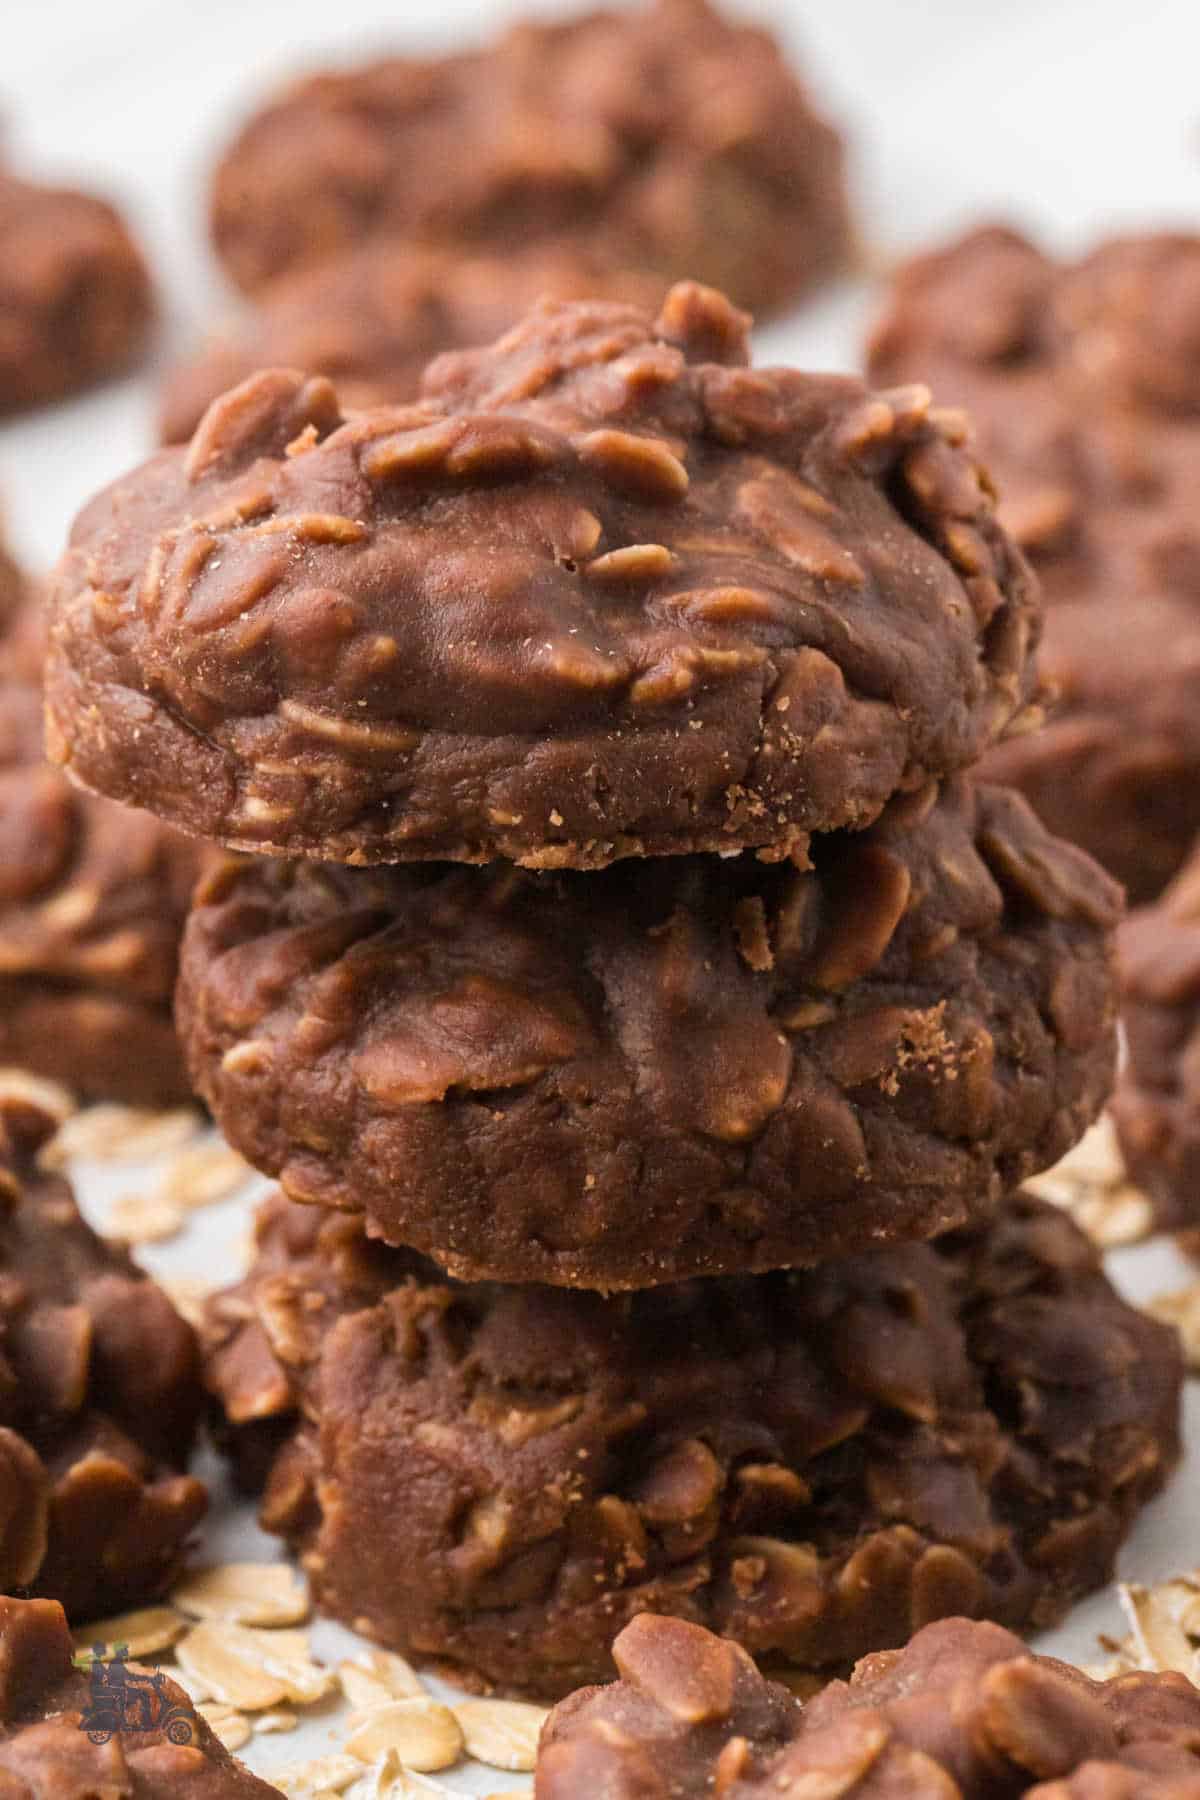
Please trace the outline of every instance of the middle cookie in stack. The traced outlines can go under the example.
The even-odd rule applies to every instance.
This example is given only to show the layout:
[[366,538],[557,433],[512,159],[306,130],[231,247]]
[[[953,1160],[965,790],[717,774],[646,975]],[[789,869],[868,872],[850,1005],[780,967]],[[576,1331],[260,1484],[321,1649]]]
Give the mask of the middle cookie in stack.
[[1174,1460],[1180,1360],[1170,1334],[1123,1306],[1071,1224],[1011,1189],[1075,1142],[1108,1094],[1114,1056],[1110,947],[1118,893],[1086,857],[1049,837],[1020,800],[965,773],[988,746],[1034,711],[1037,595],[955,423],[931,410],[923,389],[873,397],[857,381],[746,368],[744,321],[715,294],[684,286],[657,318],[613,304],[542,307],[495,346],[435,363],[419,404],[341,418],[329,384],[276,371],[217,401],[186,450],[165,452],[87,509],[58,574],[49,691],[52,745],[80,779],[266,859],[229,859],[202,884],[187,934],[179,1014],[195,1079],[231,1138],[309,1209],[267,1204],[256,1269],[210,1316],[211,1378],[267,1491],[266,1519],[303,1553],[321,1603],[383,1640],[500,1685],[553,1694],[610,1672],[611,1638],[638,1609],[679,1612],[809,1666],[850,1661],[949,1611],[1044,1623],[1108,1573],[1120,1537]]

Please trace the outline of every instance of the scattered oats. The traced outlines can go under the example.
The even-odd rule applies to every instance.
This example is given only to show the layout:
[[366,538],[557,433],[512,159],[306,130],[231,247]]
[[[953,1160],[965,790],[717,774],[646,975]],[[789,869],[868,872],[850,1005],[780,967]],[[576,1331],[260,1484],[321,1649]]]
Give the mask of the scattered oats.
[[209,1687],[215,1699],[247,1711],[273,1710],[286,1700],[303,1706],[323,1697],[333,1685],[334,1674],[311,1661],[307,1632],[286,1630],[267,1631],[223,1621],[204,1622],[190,1630],[176,1646],[176,1658],[184,1669]]
[[222,1268],[228,1270],[228,1277],[230,1281],[242,1279],[249,1271],[257,1257],[257,1244],[253,1226],[247,1226],[232,1241],[226,1248],[222,1258]]
[[307,1584],[302,1576],[287,1563],[233,1562],[194,1571],[177,1584],[171,1595],[172,1603],[185,1613],[201,1619],[224,1620],[247,1626],[274,1627],[297,1624],[308,1618],[311,1608]]
[[95,1657],[98,1645],[100,1649],[98,1660],[111,1660],[119,1647],[123,1647],[131,1658],[138,1660],[164,1652],[173,1646],[188,1628],[188,1621],[171,1606],[155,1606],[106,1618],[76,1629],[73,1634],[76,1652]]
[[273,1709],[288,1696],[285,1684],[265,1671],[255,1655],[245,1655],[245,1647],[234,1639],[231,1648],[231,1634],[243,1628],[207,1625],[196,1626],[176,1645],[176,1656],[181,1668],[206,1686],[215,1699],[228,1705],[255,1711]]
[[184,1150],[175,1159],[165,1175],[161,1187],[162,1196],[185,1210],[202,1208],[228,1198],[250,1178],[253,1170],[238,1153],[222,1143],[203,1143]]
[[1115,1187],[1125,1184],[1126,1173],[1112,1118],[1106,1113],[1091,1127],[1080,1141],[1056,1166],[1057,1171],[1083,1185],[1099,1187]]
[[394,1697],[386,1686],[353,1662],[344,1662],[338,1666],[337,1674],[345,1698],[356,1711],[365,1712],[388,1703]]
[[64,1124],[49,1147],[54,1166],[61,1166],[68,1158],[79,1157],[101,1160],[148,1160],[183,1146],[205,1128],[200,1114],[191,1106],[156,1112],[103,1103],[76,1113]]
[[1139,1241],[1152,1233],[1154,1225],[1153,1209],[1144,1195],[1128,1183],[1111,1120],[1106,1114],[1071,1152],[1051,1169],[1024,1184],[1042,1198],[1069,1211],[1082,1230],[1102,1249],[1118,1248]]
[[461,1702],[454,1709],[468,1754],[491,1767],[516,1772],[530,1772],[535,1765],[539,1735],[548,1715],[547,1709],[519,1701],[481,1699]]
[[377,1758],[367,1774],[361,1776],[348,1791],[348,1800],[454,1800],[451,1790],[404,1766],[393,1749]]
[[182,1688],[194,1705],[214,1700],[212,1692],[206,1683],[176,1663],[170,1670],[171,1678]]
[[249,1720],[234,1708],[218,1703],[199,1703],[196,1708],[198,1715],[206,1721],[210,1728],[227,1750],[235,1752],[246,1744],[251,1736],[251,1726]]
[[165,1291],[178,1313],[195,1328],[199,1328],[203,1320],[206,1302],[215,1290],[213,1284],[195,1276],[187,1275],[167,1275],[159,1273],[156,1277],[157,1285]]
[[1154,1214],[1150,1201],[1136,1189],[1124,1187],[1107,1194],[1101,1193],[1082,1195],[1070,1208],[1073,1218],[1088,1237],[1101,1249],[1113,1249],[1137,1243],[1151,1235],[1154,1229]]
[[1097,1638],[1101,1649],[1107,1653],[1107,1659],[1104,1663],[1085,1666],[1083,1671],[1095,1679],[1100,1680],[1137,1671],[1140,1667],[1139,1656],[1133,1637],[1127,1635],[1117,1639],[1106,1633],[1100,1633]]
[[373,1761],[390,1750],[409,1768],[419,1772],[434,1771],[451,1766],[462,1753],[464,1741],[462,1730],[451,1708],[427,1696],[398,1699],[372,1709],[357,1718],[345,1741],[345,1750],[365,1761]]
[[267,1630],[229,1624],[213,1628],[237,1634],[248,1650],[256,1645],[264,1668],[284,1683],[288,1700],[299,1705],[309,1705],[329,1694],[336,1686],[336,1677],[333,1671],[312,1660],[308,1633],[302,1630]]
[[160,1195],[128,1193],[118,1197],[109,1208],[103,1226],[104,1235],[134,1245],[158,1242],[174,1236],[183,1228],[184,1216],[180,1206]]
[[1117,1593],[1132,1630],[1132,1648],[1139,1667],[1160,1672],[1174,1670],[1197,1682],[1200,1675],[1200,1570],[1148,1588],[1140,1584],[1118,1583]]
[[298,1724],[298,1716],[287,1708],[257,1714],[251,1722],[256,1735],[291,1732]]
[[1200,1281],[1183,1289],[1155,1296],[1147,1304],[1145,1310],[1161,1321],[1175,1326],[1179,1333],[1186,1362],[1190,1370],[1200,1373]]
[[315,1796],[327,1793],[341,1794],[363,1775],[362,1762],[352,1756],[338,1753],[312,1759],[272,1771],[270,1780],[291,1800],[314,1800]]
[[1133,1660],[1118,1656],[1101,1663],[1080,1664],[1081,1672],[1093,1681],[1104,1682],[1134,1671],[1137,1665]]
[[378,1650],[368,1650],[352,1660],[342,1662],[337,1669],[338,1678],[346,1698],[355,1709],[363,1711],[399,1698],[420,1697],[427,1692],[418,1674],[405,1659],[394,1653]]

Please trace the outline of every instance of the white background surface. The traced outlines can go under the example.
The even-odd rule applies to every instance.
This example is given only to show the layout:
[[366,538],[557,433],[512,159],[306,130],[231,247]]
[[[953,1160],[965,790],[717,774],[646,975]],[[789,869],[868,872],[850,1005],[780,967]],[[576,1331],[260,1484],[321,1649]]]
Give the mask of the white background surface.
[[[764,16],[796,48],[831,111],[851,133],[865,236],[873,265],[985,213],[1011,215],[1066,247],[1118,224],[1200,220],[1200,9],[1190,0],[928,0],[833,0],[803,8],[780,0],[743,0],[742,10]],[[456,47],[474,41],[518,8],[477,0],[124,0],[0,0],[0,100],[13,150],[27,168],[105,189],[125,204],[145,239],[164,291],[167,317],[158,351],[160,361],[233,304],[208,260],[203,231],[204,172],[235,119],[267,83],[329,53],[355,57],[382,43]],[[78,402],[0,427],[0,486],[16,543],[37,565],[51,561],[80,502],[150,448],[154,371]],[[762,336],[760,355],[815,366],[852,365],[874,290],[864,277]],[[1125,1574],[1147,1580],[1200,1562],[1200,1459],[1193,1456],[1167,1498],[1147,1515],[1122,1559]],[[198,1217],[187,1238],[146,1256],[161,1266],[218,1276],[244,1226],[244,1208],[231,1203]],[[1182,1284],[1189,1271],[1166,1245],[1155,1244],[1113,1258],[1116,1277],[1135,1296]],[[1094,1658],[1096,1631],[1121,1629],[1114,1601],[1106,1594],[1081,1607],[1044,1646],[1086,1660]],[[262,1771],[326,1747],[330,1721],[321,1718],[301,1734],[262,1740],[242,1754]],[[248,1514],[218,1509],[207,1547],[218,1554],[256,1553]],[[85,1202],[102,1215],[106,1197],[136,1181],[139,1171],[81,1170]],[[515,1785],[510,1777],[445,1777],[481,1792]],[[1200,1443],[1200,1387],[1193,1382],[1187,1399],[1190,1435]],[[347,1635],[321,1625],[316,1646],[332,1656]]]

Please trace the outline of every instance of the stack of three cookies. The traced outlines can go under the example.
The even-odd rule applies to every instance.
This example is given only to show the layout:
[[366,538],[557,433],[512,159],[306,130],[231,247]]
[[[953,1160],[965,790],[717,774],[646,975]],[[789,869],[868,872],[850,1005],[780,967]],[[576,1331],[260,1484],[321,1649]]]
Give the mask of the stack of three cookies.
[[1179,1360],[1171,1335],[1122,1304],[1071,1223],[1015,1188],[1074,1144],[1107,1096],[1114,1054],[1110,954],[1118,891],[1083,854],[1051,838],[1012,793],[971,784],[970,764],[1036,709],[1037,593],[953,418],[918,388],[873,396],[854,380],[748,367],[744,318],[708,289],[673,289],[657,319],[621,304],[544,305],[493,347],[436,361],[416,404],[342,416],[329,383],[282,370],[258,375],[213,404],[187,448],[164,452],[85,511],[57,575],[48,692],[51,752],[83,782],[241,851],[204,877],[186,934],[178,1012],[195,1082],[233,1143],[282,1185],[260,1214],[256,1266],[209,1311],[210,1376],[268,1524],[301,1552],[321,1605],[380,1640],[499,1687],[551,1697],[611,1673],[611,1640],[641,1610],[675,1614],[736,1637],[757,1655],[828,1670],[951,1612],[1044,1624],[1109,1573],[1118,1542],[1176,1455]]

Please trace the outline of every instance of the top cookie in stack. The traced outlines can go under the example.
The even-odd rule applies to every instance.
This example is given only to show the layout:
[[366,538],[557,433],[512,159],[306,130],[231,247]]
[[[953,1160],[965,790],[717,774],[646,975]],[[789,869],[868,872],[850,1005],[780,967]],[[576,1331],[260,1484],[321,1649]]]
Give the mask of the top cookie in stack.
[[81,516],[57,581],[57,619],[47,680],[52,754],[86,784],[232,847],[351,863],[509,858],[528,867],[599,868],[622,856],[754,850],[802,859],[810,833],[869,825],[895,793],[965,768],[1027,713],[1036,688],[1029,658],[1038,616],[1034,585],[955,422],[938,416],[922,388],[876,397],[855,380],[747,368],[746,320],[714,293],[687,284],[672,290],[658,319],[621,305],[544,306],[488,350],[451,355],[432,365],[420,404],[342,418],[329,383],[280,372],[261,375],[214,404],[186,450],[168,451],[100,496]]

